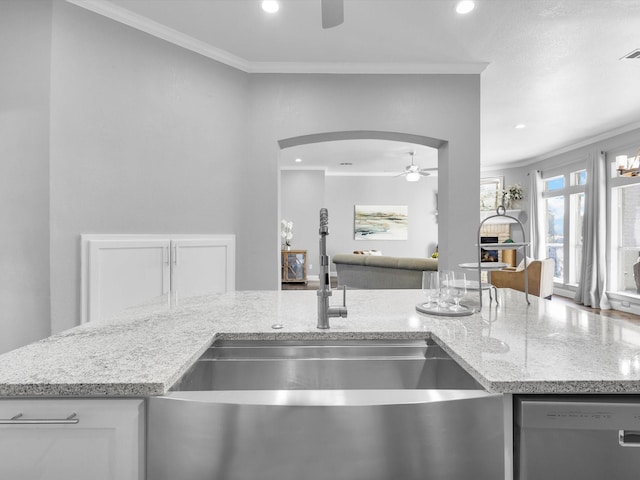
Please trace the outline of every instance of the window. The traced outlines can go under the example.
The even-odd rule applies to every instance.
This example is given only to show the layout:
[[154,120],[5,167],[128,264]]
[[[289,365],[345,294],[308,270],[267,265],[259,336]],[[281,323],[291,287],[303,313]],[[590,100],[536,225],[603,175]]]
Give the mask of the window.
[[546,234],[545,238],[548,257],[554,259],[555,264],[554,271],[554,280],[563,281],[564,257],[564,196],[557,196],[545,199],[546,225]]
[[556,177],[546,180],[545,181],[545,190],[548,191],[554,191],[563,189],[565,185],[565,181],[564,176],[558,176],[560,177]]
[[571,185],[586,185],[586,181],[587,175],[586,170],[582,170],[577,172],[573,172]]
[[612,268],[611,275],[611,290],[622,293],[638,293],[634,277],[633,266],[638,260],[640,256],[640,181],[633,179],[625,180],[623,185],[612,188],[612,218],[611,253]]
[[[570,195],[570,218],[569,222],[570,230],[569,243],[570,264],[572,267],[569,272],[569,284],[577,284],[579,280],[581,271],[582,261],[583,235],[582,237],[585,202],[585,192],[575,193]],[[586,179],[586,171],[585,176]]]
[[587,177],[586,170],[577,170],[567,167],[565,172],[544,179],[543,203],[545,210],[545,248],[548,257],[554,259],[554,281],[561,284],[576,284],[579,279],[582,255],[582,232],[585,198],[585,188]]

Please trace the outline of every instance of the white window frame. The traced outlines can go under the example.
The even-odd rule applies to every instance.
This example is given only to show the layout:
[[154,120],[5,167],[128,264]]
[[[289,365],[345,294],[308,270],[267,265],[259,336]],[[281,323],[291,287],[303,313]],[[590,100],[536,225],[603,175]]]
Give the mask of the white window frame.
[[[586,157],[583,161],[570,163],[558,168],[543,172],[543,181],[544,189],[542,193],[543,203],[546,203],[546,199],[560,196],[564,197],[563,252],[563,278],[559,281],[554,277],[554,285],[560,288],[575,291],[577,287],[577,279],[571,283],[571,274],[575,260],[575,256],[572,251],[571,228],[571,222],[572,218],[571,211],[572,204],[571,200],[573,195],[586,192],[586,184],[579,185],[574,183],[575,173],[585,171],[586,163]],[[547,190],[547,182],[560,177],[564,177],[564,187],[559,189],[551,190]],[[544,250],[547,251],[546,236],[546,230],[545,233]]]
[[621,299],[628,298],[637,301],[638,295],[618,289],[618,275],[620,266],[618,264],[618,235],[619,231],[618,206],[618,202],[614,201],[616,197],[615,191],[617,188],[640,184],[640,176],[636,177],[627,177],[619,176],[617,171],[615,158],[617,155],[626,154],[632,158],[635,154],[635,145],[608,152],[607,157],[609,165],[609,176],[607,184],[608,225],[607,248],[608,264],[609,264],[607,292],[608,296],[613,299]]

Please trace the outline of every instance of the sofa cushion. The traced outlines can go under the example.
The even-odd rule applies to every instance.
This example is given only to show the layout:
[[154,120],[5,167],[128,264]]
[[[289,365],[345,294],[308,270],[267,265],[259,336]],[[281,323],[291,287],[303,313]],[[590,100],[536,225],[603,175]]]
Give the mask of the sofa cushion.
[[367,289],[399,289],[410,288],[417,289],[421,288],[423,271],[436,270],[438,265],[437,259],[427,258],[394,257],[386,256],[371,256],[348,254],[338,254],[333,257],[333,262],[336,266],[339,287],[344,285],[348,288]]
[[333,258],[333,263],[337,264],[360,265],[364,265],[374,267],[389,268],[424,271],[429,270],[437,270],[438,259],[428,258],[397,257],[387,256],[376,256],[352,254],[336,254]]

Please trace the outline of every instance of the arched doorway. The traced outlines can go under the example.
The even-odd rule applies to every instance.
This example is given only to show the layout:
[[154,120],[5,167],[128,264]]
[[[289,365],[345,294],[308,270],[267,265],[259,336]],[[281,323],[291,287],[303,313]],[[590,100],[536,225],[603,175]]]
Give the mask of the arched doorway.
[[[384,254],[402,256],[427,256],[433,253],[438,242],[437,205],[438,178],[436,174],[420,181],[420,185],[407,183],[401,178],[394,178],[410,161],[408,154],[411,150],[420,151],[419,162],[425,162],[424,151],[431,151],[428,166],[438,167],[440,149],[448,144],[445,140],[400,132],[360,131],[326,132],[300,136],[279,140],[280,155],[284,160],[280,164],[278,199],[279,218],[288,217],[282,213],[294,211],[297,217],[294,228],[294,249],[308,250],[308,270],[312,280],[317,274],[318,212],[320,208],[339,205],[339,208],[330,209],[331,233],[328,248],[330,254],[345,253],[358,249],[382,249]],[[289,172],[285,172],[290,167],[284,166],[293,156],[289,152],[329,151],[333,154],[343,145],[375,145],[395,144],[388,150],[395,153],[387,169],[394,173],[379,172],[346,174],[347,178],[338,179],[315,164],[311,166],[304,161]],[[390,204],[399,204],[412,204],[409,211],[411,239],[405,242],[353,242],[353,213],[354,203],[362,203],[357,199],[364,199],[367,204]],[[358,195],[357,188],[369,190]],[[327,187],[326,192],[331,198],[325,199],[325,180]],[[340,146],[327,149],[329,143]],[[371,192],[379,188],[374,198]],[[403,192],[394,195],[394,191],[399,189]],[[292,187],[293,177],[298,184]],[[335,200],[337,195],[342,201]],[[346,192],[353,188],[355,192]]]

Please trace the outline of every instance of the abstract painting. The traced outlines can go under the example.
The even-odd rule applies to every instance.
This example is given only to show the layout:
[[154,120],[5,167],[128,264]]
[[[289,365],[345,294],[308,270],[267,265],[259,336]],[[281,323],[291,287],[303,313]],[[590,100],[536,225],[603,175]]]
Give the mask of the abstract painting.
[[354,213],[354,236],[355,240],[408,240],[408,206],[398,205],[391,206],[369,205],[356,205]]

